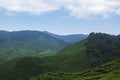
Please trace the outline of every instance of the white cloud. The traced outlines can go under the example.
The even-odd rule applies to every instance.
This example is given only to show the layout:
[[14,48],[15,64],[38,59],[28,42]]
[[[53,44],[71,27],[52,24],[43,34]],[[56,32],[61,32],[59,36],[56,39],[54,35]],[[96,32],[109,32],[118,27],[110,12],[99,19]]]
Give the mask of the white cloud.
[[92,16],[100,16],[107,17],[114,14],[115,15],[120,15],[120,0],[0,0],[0,7],[9,11],[21,12],[25,12],[35,14],[40,14],[45,13],[51,11],[59,10],[60,8],[64,7],[65,9],[70,11],[70,15],[79,19],[84,18],[88,18]]
[[120,0],[76,0],[76,2],[74,1],[70,4],[66,5],[66,8],[72,12],[70,13],[71,15],[76,17],[77,18],[86,18],[92,16],[97,16],[97,15],[106,17],[107,16],[108,16],[112,14],[116,14],[120,12],[119,10],[120,8]]
[[60,7],[55,6],[57,5],[52,5],[54,4],[49,2],[48,4],[48,0],[47,1],[41,0],[0,0],[0,7],[5,9],[9,11],[22,12],[26,12],[34,14],[41,14],[49,11],[53,11],[58,9]]

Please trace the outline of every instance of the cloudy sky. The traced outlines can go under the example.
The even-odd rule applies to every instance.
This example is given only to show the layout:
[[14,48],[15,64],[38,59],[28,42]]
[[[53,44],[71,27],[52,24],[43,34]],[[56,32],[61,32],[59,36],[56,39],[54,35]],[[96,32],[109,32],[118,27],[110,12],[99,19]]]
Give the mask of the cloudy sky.
[[0,30],[18,31],[19,30],[31,30],[48,31],[59,34],[75,34],[82,33],[87,34],[91,32],[101,32],[113,34],[119,34],[120,32],[120,0],[0,0]]

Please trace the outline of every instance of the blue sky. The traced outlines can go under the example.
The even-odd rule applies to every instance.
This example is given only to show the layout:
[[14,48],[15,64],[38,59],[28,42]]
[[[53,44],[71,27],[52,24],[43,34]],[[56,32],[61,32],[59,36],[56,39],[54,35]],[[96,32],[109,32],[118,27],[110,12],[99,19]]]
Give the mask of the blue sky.
[[[83,33],[84,34],[88,34],[91,32],[100,32],[112,34],[119,34],[120,32],[120,5],[118,5],[118,3],[120,4],[120,0],[118,0],[115,2],[117,0],[111,0],[108,2],[106,2],[110,0],[101,0],[102,1],[97,0],[93,0],[94,2],[94,4],[90,2],[88,1],[90,0],[86,0],[86,2],[82,2],[81,0],[75,0],[79,2],[73,4],[73,2],[69,2],[72,0],[68,0],[65,2],[62,0],[60,0],[64,2],[56,2],[52,0],[49,4],[49,0],[46,0],[46,2],[42,0],[27,0],[30,2],[25,2],[21,0],[10,0],[12,1],[1,0],[0,3],[0,30],[16,31],[23,30],[32,30],[47,31],[52,32],[58,34],[79,34]],[[36,7],[34,6],[38,5],[41,4],[44,6],[40,6]],[[85,7],[81,8],[81,6],[85,6],[84,5],[88,7]],[[23,4],[25,5],[23,8]],[[110,4],[113,3],[115,4]],[[92,8],[95,7],[97,8]],[[110,10],[108,9],[111,8]],[[77,3],[77,7],[76,5]]]

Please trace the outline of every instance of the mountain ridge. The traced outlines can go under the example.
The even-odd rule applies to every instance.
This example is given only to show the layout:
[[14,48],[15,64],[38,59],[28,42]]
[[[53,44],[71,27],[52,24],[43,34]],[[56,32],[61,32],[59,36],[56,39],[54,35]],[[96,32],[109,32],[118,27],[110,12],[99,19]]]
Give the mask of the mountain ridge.
[[[7,80],[28,80],[31,78],[35,79],[36,80],[35,76],[43,75],[44,78],[44,74],[47,76],[49,75],[45,74],[45,73],[52,72],[63,72],[65,73],[60,73],[61,76],[59,76],[59,73],[50,73],[51,78],[45,77],[46,80],[55,80],[58,76],[58,80],[62,78],[64,80],[66,80],[67,79],[63,76],[66,76],[67,73],[69,73],[73,76],[70,77],[74,77],[77,76],[79,77],[75,79],[77,80],[81,80],[80,79],[81,76],[83,79],[94,80],[94,79],[96,80],[101,77],[104,76],[104,73],[102,76],[98,74],[96,74],[100,72],[100,74],[106,72],[100,69],[103,69],[101,68],[96,71],[92,73],[95,69],[92,68],[94,68],[101,65],[117,59],[120,59],[120,53],[119,55],[120,49],[120,35],[116,36],[102,33],[91,33],[88,38],[82,41],[78,42],[74,44],[71,44],[63,49],[55,55],[51,56],[43,57],[38,56],[36,57],[27,57],[13,60],[3,64],[0,67],[0,76],[1,80],[6,80],[6,76],[7,76]],[[87,73],[84,73],[84,75],[80,76],[72,74],[75,73],[80,72],[85,70],[87,69],[93,69],[92,71],[88,71],[88,75]],[[114,68],[114,66],[109,68],[112,69],[110,68]],[[112,74],[114,73],[111,74],[114,76],[116,76]],[[116,61],[115,64],[117,64]],[[91,76],[92,74],[94,76]],[[108,75],[106,75],[106,76],[110,76]],[[43,80],[45,79],[42,78],[42,79]],[[110,66],[112,66],[111,64]],[[90,73],[91,75],[89,75]],[[39,78],[41,79],[41,77]],[[56,77],[55,76],[56,74]]]
[[[37,56],[39,55],[44,57],[45,56],[50,56],[54,55],[59,51],[65,47],[71,43],[69,43],[61,39],[59,39],[49,34],[45,33],[42,31],[36,31],[28,30],[24,30],[22,31],[0,31],[0,53],[1,57],[0,55],[1,60],[0,62],[6,61],[8,57],[8,61],[9,60],[13,58],[21,57],[32,56]],[[59,36],[58,34],[57,36]],[[6,59],[5,58],[6,56]]]
[[82,34],[77,34],[63,35],[59,35],[52,33],[51,33],[47,31],[44,31],[42,32],[52,36],[56,38],[64,41],[71,44],[74,43],[81,41],[84,39],[85,39],[89,36],[88,35]]
[[16,31],[10,32],[4,31],[0,31],[0,45],[1,43],[0,47],[1,55],[4,55],[9,58],[15,57],[19,57],[22,56],[20,57],[24,56],[22,57],[29,56],[33,56],[38,55],[38,54],[47,50],[51,51],[55,51],[56,52],[68,45],[69,44],[61,40],[59,40],[50,36],[47,34],[37,31]]

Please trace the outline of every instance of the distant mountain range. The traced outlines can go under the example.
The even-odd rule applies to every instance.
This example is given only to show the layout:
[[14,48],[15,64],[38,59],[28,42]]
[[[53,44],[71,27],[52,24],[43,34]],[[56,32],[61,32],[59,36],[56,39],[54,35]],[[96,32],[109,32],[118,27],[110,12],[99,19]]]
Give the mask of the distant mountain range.
[[[64,39],[58,35],[55,35],[59,37],[58,38],[53,35],[50,35],[53,33],[46,32],[48,33],[37,31],[16,31],[12,32],[4,31],[0,31],[0,62],[5,61],[8,59],[9,60],[13,58],[21,57],[32,56],[40,55],[43,56],[48,56],[53,55],[65,47],[70,44],[68,40],[67,42],[66,39]],[[83,34],[81,37],[81,35],[75,35],[73,36],[68,39],[73,41],[73,38],[76,36],[78,36],[74,39],[74,42],[78,42],[76,41],[84,39],[87,37],[85,35],[83,38]],[[64,36],[64,38],[66,37],[67,39],[67,36]]]
[[54,34],[46,31],[42,31],[45,33],[54,37],[54,38],[58,38],[56,39],[62,40],[68,43],[75,43],[87,38],[89,36],[84,34],[80,34],[66,35],[60,35]]

